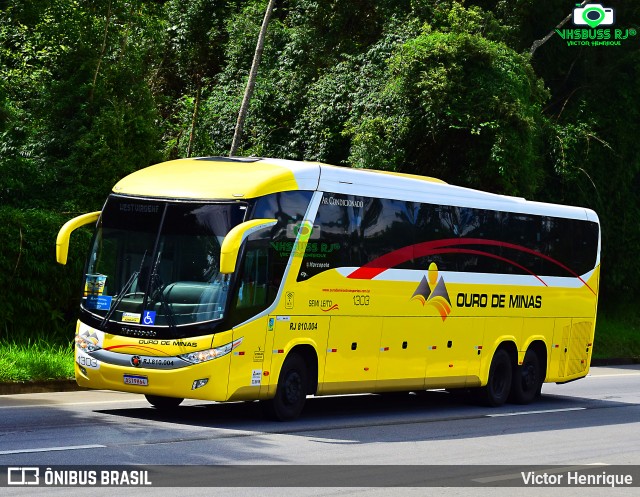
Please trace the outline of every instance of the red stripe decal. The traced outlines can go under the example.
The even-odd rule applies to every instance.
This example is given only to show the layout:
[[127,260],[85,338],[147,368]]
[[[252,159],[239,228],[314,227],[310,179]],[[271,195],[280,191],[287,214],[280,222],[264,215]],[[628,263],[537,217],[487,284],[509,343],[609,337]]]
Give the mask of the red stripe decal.
[[448,239],[424,242],[404,247],[384,255],[360,267],[346,277],[353,279],[372,279],[387,270],[411,259],[437,254],[454,253],[466,253],[488,257],[501,260],[521,269],[534,276],[546,286],[546,284],[538,275],[509,259],[493,254],[479,250],[469,249],[453,249],[452,246],[471,245],[493,246],[507,248],[530,254],[544,259],[563,269],[572,276],[578,279],[595,295],[595,291],[576,273],[560,262],[544,254],[522,246],[509,243],[490,240],[471,238]]

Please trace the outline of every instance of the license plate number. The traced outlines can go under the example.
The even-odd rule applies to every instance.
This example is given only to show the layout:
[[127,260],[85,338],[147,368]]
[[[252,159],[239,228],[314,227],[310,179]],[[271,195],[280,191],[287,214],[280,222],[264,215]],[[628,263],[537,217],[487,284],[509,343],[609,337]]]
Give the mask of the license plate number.
[[148,379],[146,376],[132,375],[124,375],[124,383],[126,384],[142,386],[148,386]]

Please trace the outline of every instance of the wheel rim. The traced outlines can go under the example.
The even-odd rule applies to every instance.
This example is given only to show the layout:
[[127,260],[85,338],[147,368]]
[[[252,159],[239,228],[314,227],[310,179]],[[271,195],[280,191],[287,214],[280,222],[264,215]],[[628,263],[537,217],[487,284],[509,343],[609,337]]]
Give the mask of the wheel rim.
[[290,405],[294,405],[300,400],[302,388],[302,380],[298,372],[294,371],[287,376],[285,384],[283,400],[285,404]]
[[507,372],[507,365],[501,364],[495,369],[493,377],[492,385],[494,393],[499,397],[502,397],[506,390],[507,385],[507,381],[505,376]]
[[536,369],[533,364],[527,363],[522,367],[521,382],[522,386],[525,391],[533,389],[536,383],[537,379]]

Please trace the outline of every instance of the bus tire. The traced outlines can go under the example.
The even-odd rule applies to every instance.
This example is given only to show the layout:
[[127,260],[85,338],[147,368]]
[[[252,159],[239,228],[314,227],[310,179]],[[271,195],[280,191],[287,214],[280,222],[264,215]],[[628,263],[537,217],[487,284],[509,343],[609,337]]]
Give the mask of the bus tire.
[[151,395],[145,394],[146,400],[153,406],[159,409],[170,409],[178,407],[184,399],[182,398],[177,398],[161,396]]
[[279,421],[285,421],[292,420],[298,417],[302,411],[306,399],[308,380],[308,372],[306,363],[301,356],[293,351],[286,359],[280,372],[275,397],[261,402],[265,416],[271,419]]
[[487,385],[481,389],[481,399],[484,404],[493,407],[497,407],[503,405],[508,399],[511,390],[513,366],[509,354],[503,349],[498,349],[495,353],[490,366]]
[[523,362],[521,366],[515,366],[513,372],[513,380],[509,400],[514,403],[519,404],[529,404],[537,397],[541,389],[543,379],[540,366],[540,361],[535,350],[529,349],[526,353]]

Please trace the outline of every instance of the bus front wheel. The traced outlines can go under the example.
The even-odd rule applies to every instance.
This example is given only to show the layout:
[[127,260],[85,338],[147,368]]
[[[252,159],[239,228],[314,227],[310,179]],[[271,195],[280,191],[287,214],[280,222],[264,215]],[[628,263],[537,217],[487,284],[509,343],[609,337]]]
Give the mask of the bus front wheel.
[[292,352],[287,358],[284,363],[280,373],[275,396],[273,399],[262,401],[264,412],[268,418],[280,421],[285,421],[294,419],[298,417],[302,411],[306,398],[308,379],[307,365],[300,355]]
[[498,349],[495,353],[490,366],[489,372],[488,383],[482,390],[482,399],[485,404],[494,407],[502,406],[506,401],[511,391],[512,377],[512,363],[508,353],[503,349]]
[[147,401],[153,406],[159,409],[170,409],[178,407],[184,399],[182,398],[177,398],[160,396],[152,395],[145,394]]

